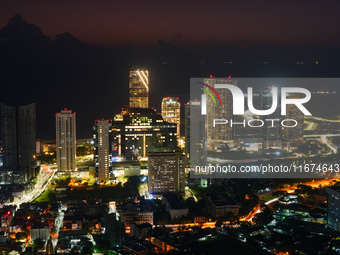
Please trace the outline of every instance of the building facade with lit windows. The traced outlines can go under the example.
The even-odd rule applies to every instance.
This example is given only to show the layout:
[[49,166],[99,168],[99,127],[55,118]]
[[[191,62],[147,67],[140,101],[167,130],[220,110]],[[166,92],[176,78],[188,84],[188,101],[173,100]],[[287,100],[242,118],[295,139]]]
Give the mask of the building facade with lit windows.
[[164,120],[164,121],[177,124],[177,135],[179,138],[180,134],[180,102],[177,100],[180,98],[172,97],[164,97],[161,104],[161,113]]
[[76,170],[76,113],[72,113],[72,110],[65,109],[60,112],[56,113],[56,143],[57,165],[58,175],[70,175],[70,172]]
[[149,193],[153,194],[171,192],[185,192],[185,158],[182,152],[176,151],[172,152],[158,152],[150,153],[148,159],[148,183]]
[[149,73],[147,69],[143,68],[134,68],[130,70],[129,77],[129,107],[148,108],[149,106],[148,98],[149,92]]
[[152,151],[156,149],[163,150],[161,149],[176,148],[177,146],[177,138],[176,133],[177,128],[176,124],[165,122],[160,114],[157,114],[154,109],[146,108],[123,108],[122,112],[116,115],[112,123],[113,154],[113,157],[121,157],[127,160],[139,160],[147,158],[149,151]]
[[12,106],[1,104],[1,132],[3,153],[2,168],[13,172],[13,176],[17,177],[12,179],[14,183],[24,183],[28,180],[36,176],[37,170],[35,157],[36,151],[36,110],[35,103],[34,103],[23,106]]
[[94,161],[96,169],[96,175],[98,183],[102,184],[109,180],[110,172],[112,168],[112,146],[110,133],[112,128],[112,120],[96,120],[93,128],[94,130]]

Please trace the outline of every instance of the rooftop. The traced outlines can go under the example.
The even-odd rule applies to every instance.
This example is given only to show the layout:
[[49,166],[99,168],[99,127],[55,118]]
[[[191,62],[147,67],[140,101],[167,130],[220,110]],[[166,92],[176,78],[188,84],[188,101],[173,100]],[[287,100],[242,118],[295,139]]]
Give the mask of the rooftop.
[[164,195],[165,196],[163,197],[167,200],[171,207],[171,209],[186,209],[186,208],[182,203],[178,197],[177,195],[173,194],[168,194]]
[[236,201],[234,200],[229,196],[223,193],[213,193],[209,194],[206,194],[206,197],[216,206],[234,205],[237,205]]

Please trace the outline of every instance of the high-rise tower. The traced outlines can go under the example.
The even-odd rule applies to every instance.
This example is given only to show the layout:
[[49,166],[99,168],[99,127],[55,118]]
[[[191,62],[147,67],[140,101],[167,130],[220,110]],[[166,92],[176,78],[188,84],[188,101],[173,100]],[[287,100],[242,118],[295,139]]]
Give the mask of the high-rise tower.
[[95,143],[94,154],[94,160],[96,168],[96,175],[98,179],[99,184],[104,184],[109,178],[109,173],[111,169],[112,165],[112,144],[110,140],[110,134],[112,127],[111,120],[96,120],[94,127],[94,139]]
[[180,103],[176,97],[166,97],[164,98],[163,98],[161,106],[161,113],[164,121],[177,124],[177,137],[181,136],[180,135]]
[[56,113],[56,141],[57,163],[57,167],[59,174],[64,175],[69,175],[71,170],[72,171],[76,170],[76,118],[75,120],[76,115],[70,110],[64,109],[60,113]]
[[2,136],[4,151],[4,168],[10,170],[23,173],[25,176],[22,180],[29,178],[35,177],[36,173],[35,157],[36,141],[36,118],[35,103],[23,106],[9,106],[1,103],[1,124]]
[[149,71],[143,68],[134,68],[130,70],[129,77],[129,103],[130,107],[147,108],[148,108],[149,104],[148,102],[149,86]]

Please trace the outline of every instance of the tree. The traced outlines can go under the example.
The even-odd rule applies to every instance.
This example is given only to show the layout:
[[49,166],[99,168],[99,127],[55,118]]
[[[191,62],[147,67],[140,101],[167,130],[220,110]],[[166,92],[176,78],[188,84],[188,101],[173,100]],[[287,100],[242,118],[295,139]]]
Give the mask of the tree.
[[217,228],[220,228],[222,226],[223,222],[221,220],[217,220],[215,224],[216,229]]
[[23,231],[21,232],[17,232],[16,235],[16,240],[22,240],[27,239],[28,235],[24,232]]
[[85,255],[92,254],[94,250],[94,247],[92,245],[88,244],[87,244],[81,248],[81,252],[80,253],[81,255]]

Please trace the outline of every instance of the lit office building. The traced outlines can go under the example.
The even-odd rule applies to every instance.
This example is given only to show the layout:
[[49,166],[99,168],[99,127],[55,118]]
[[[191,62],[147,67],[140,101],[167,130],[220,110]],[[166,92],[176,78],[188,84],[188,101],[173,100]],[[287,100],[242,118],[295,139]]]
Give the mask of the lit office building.
[[112,123],[113,157],[121,157],[127,160],[139,160],[147,157],[149,151],[156,149],[176,148],[177,144],[176,130],[177,126],[172,123],[165,122],[160,114],[157,114],[154,109],[142,108],[126,108],[128,109],[123,109],[121,113],[116,115]]
[[17,178],[13,180],[16,183],[22,183],[31,178],[36,176],[37,171],[35,159],[36,147],[36,118],[35,103],[23,106],[9,106],[1,103],[1,124],[3,147],[3,168],[15,172],[13,173]]
[[185,188],[185,159],[184,155],[180,152],[156,152],[149,154],[148,163],[148,183],[149,193],[155,193],[178,192],[184,192]]
[[96,176],[99,184],[102,184],[109,180],[109,176],[112,166],[112,145],[111,141],[110,136],[112,125],[110,120],[97,120],[93,128],[94,130],[94,161],[96,168]]
[[130,70],[129,77],[129,106],[132,107],[144,108],[148,108],[149,102],[148,104],[149,84],[149,75],[148,70],[147,70],[143,68],[135,68]]
[[163,98],[161,106],[161,113],[164,120],[164,121],[177,124],[177,135],[179,138],[180,134],[180,103],[178,100],[178,98],[172,97],[167,97]]
[[70,110],[64,109],[60,113],[56,113],[56,143],[57,165],[58,175],[70,175],[70,172],[76,170],[76,114]]

